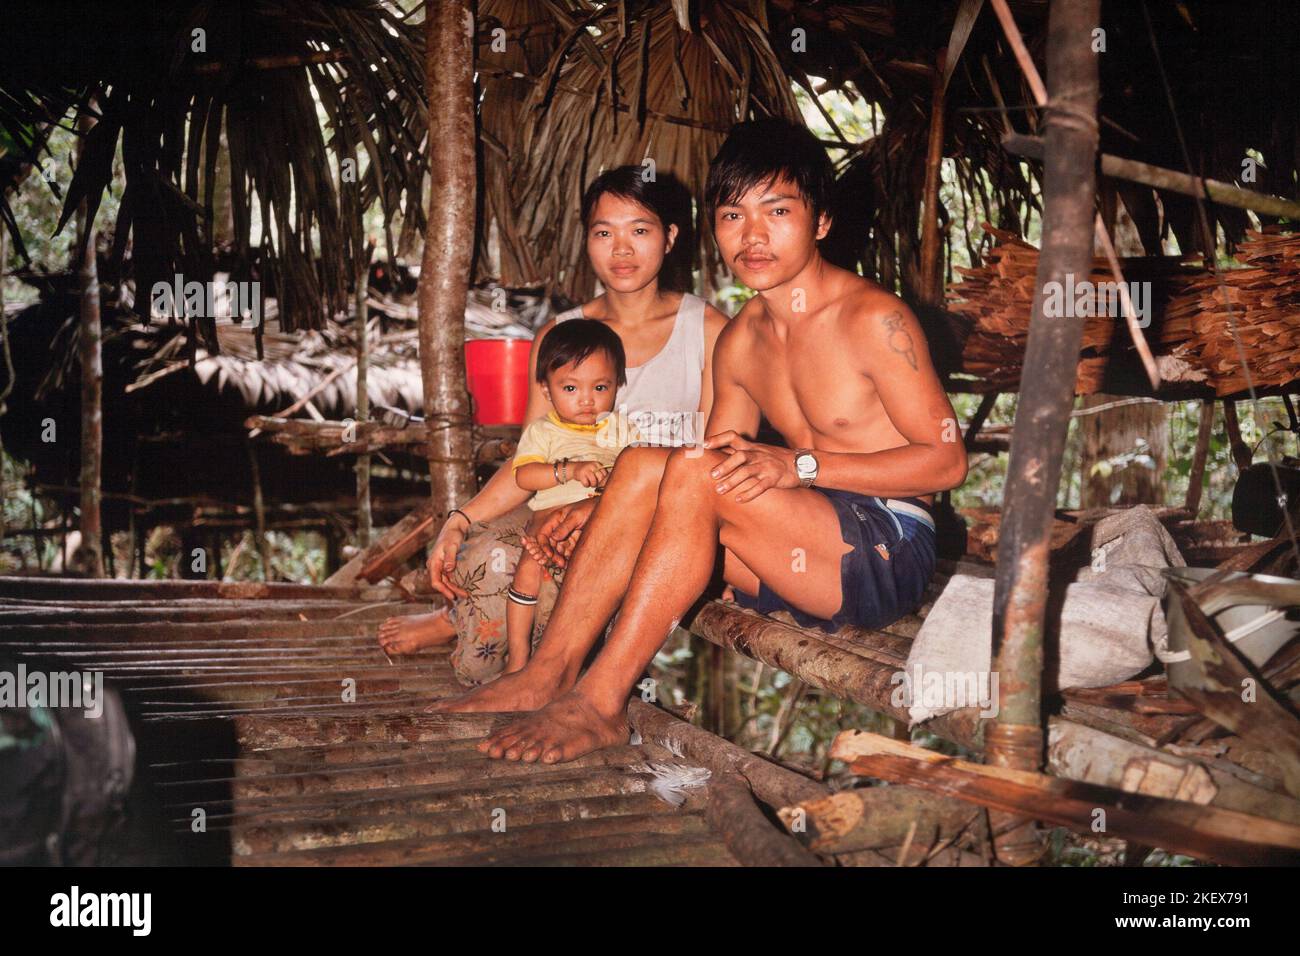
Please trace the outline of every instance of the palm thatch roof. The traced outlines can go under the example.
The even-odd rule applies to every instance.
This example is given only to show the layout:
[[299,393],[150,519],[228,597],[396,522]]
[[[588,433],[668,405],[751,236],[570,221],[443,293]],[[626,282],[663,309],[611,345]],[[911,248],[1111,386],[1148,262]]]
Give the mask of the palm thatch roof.
[[[1038,116],[990,9],[979,0],[618,0],[478,0],[476,28],[481,188],[476,275],[514,286],[544,286],[578,299],[593,291],[577,220],[580,191],[600,169],[652,159],[657,175],[674,175],[699,202],[709,159],[732,122],[754,115],[799,115],[792,84],[870,104],[874,125],[863,137],[827,125],[841,172],[842,203],[827,251],[907,293],[916,289],[924,154],[939,51],[948,48],[944,156],[954,163],[958,188],[938,214],[965,220],[944,242],[977,242],[979,221],[1023,234],[1037,203],[1036,171],[1000,148],[1003,131],[1034,132]],[[66,212],[84,195],[93,205],[107,181],[112,148],[121,140],[128,182],[115,243],[135,243],[137,286],[179,270],[201,276],[211,257],[215,156],[230,154],[238,258],[280,301],[283,328],[314,327],[339,311],[360,247],[359,212],[378,200],[388,222],[401,213],[404,235],[418,229],[425,129],[419,7],[408,15],[394,0],[325,0],[152,4],[64,3],[60,19],[45,4],[11,14],[0,44],[0,149],[27,162],[37,157],[44,129],[93,96],[102,119],[90,137]],[[1245,158],[1256,158],[1254,188],[1294,196],[1300,164],[1300,127],[1293,111],[1275,108],[1300,94],[1289,47],[1300,26],[1300,8],[1255,0],[1227,5],[1211,0],[1151,0],[1146,4],[1106,4],[1103,13],[1102,149],[1169,168],[1186,168],[1159,68],[1164,67],[1195,172],[1229,181],[1241,177]],[[1171,234],[1185,253],[1198,247],[1190,199],[1116,183],[1150,254]],[[1011,0],[1012,11],[1041,69],[1048,0]],[[717,264],[705,229],[689,243],[704,286],[712,286]],[[1243,212],[1215,207],[1210,211],[1231,246],[1251,224]],[[343,159],[363,157],[361,187],[353,191],[339,176]],[[255,248],[251,224],[256,215],[274,227]],[[206,29],[206,52],[192,51],[193,30]],[[967,257],[977,262],[986,246],[971,245]]]
[[[113,232],[118,259],[131,241],[136,288],[146,290],[178,273],[205,282],[217,271],[213,192],[218,188],[218,161],[228,162],[236,280],[261,280],[264,292],[278,298],[283,328],[315,327],[345,307],[348,283],[363,268],[360,212],[378,200],[388,221],[403,206],[418,223],[422,214],[417,200],[424,163],[423,59],[417,33],[397,7],[374,0],[266,0],[256,3],[125,3],[9,3],[0,40],[0,152],[8,152],[10,181],[27,165],[38,164],[48,131],[74,109],[94,117],[66,199],[60,229],[85,199],[91,219],[112,179],[113,158],[120,147],[126,182]],[[21,249],[22,240],[1,194],[0,209]],[[216,347],[215,329],[209,324],[205,341]],[[136,311],[147,314],[141,294]]]
[[[701,204],[708,163],[733,123],[754,113],[798,118],[799,113],[789,81],[769,41],[764,2],[736,2],[708,4],[707,17],[694,22],[680,14],[685,6],[666,3],[593,5],[563,17],[552,3],[484,2],[483,13],[498,19],[507,32],[549,7],[557,26],[547,60],[538,70],[520,69],[519,54],[505,53],[497,63],[490,50],[483,52],[483,132],[499,147],[484,151],[487,180],[501,241],[503,282],[549,277],[574,298],[589,292],[594,280],[586,260],[582,226],[575,214],[585,185],[602,170],[620,165],[653,163],[653,175],[675,175]],[[704,262],[713,266],[712,245],[706,244]]]

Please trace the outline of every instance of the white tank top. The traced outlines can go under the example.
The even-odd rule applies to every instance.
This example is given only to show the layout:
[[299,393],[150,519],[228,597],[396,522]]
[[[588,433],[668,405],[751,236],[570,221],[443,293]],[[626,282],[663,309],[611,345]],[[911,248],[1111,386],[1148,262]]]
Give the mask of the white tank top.
[[[669,339],[662,349],[645,364],[626,368],[626,383],[616,395],[615,408],[625,413],[648,444],[677,446],[702,439],[705,424],[699,411],[705,355],[705,301],[687,292],[682,298]],[[580,306],[557,315],[556,323],[584,316]]]

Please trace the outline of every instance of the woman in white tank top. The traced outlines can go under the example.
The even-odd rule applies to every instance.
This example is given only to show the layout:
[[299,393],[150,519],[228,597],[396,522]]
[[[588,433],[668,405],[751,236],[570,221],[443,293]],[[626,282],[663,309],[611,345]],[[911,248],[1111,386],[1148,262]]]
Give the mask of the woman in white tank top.
[[[678,233],[666,184],[643,181],[641,166],[626,166],[599,176],[584,194],[582,212],[587,231],[587,254],[605,292],[584,306],[557,315],[554,324],[581,316],[608,322],[623,341],[628,361],[627,382],[617,394],[615,408],[626,408],[643,435],[655,444],[676,445],[700,440],[712,401],[711,354],[726,317],[692,294],[661,289],[659,276]],[[525,504],[530,493],[518,488],[508,467],[500,469],[475,497],[448,518],[429,552],[430,583],[452,603],[451,610],[390,619],[381,625],[379,639],[387,653],[408,653],[455,639],[451,660],[458,679],[465,685],[480,685],[500,675],[506,663],[505,598],[521,548],[519,535],[530,514]],[[534,642],[544,629],[556,596],[555,585],[548,581],[539,595],[535,613]],[[543,391],[533,381],[525,421],[540,417],[548,409]],[[538,345],[552,326],[543,326],[534,342],[529,373],[534,373]]]

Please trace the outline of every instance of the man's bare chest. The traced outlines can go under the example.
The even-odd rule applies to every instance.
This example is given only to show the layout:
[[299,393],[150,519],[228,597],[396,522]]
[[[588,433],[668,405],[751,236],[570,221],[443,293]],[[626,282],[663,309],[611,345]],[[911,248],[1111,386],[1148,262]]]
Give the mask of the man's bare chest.
[[809,446],[816,445],[847,443],[856,444],[871,428],[872,423],[883,414],[874,384],[848,361],[842,351],[831,348],[795,349],[767,346],[753,349],[741,382],[770,423],[790,441]]

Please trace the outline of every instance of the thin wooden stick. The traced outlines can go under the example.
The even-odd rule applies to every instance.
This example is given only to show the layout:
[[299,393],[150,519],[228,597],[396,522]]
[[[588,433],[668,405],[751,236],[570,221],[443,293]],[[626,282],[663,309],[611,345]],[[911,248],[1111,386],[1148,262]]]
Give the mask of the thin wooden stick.
[[[1119,291],[1124,318],[1153,390],[1159,388],[1161,380],[1153,355],[1140,326],[1108,231],[1099,212],[1094,221],[1094,233],[1108,263]],[[1045,108],[1048,104],[1047,90],[1034,64],[1005,0],[991,0],[1008,41],[1039,105]]]

